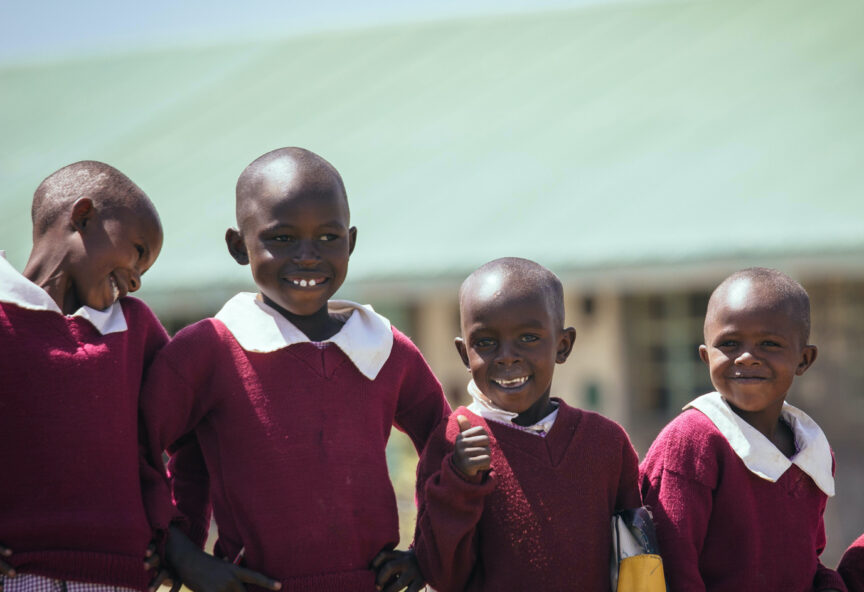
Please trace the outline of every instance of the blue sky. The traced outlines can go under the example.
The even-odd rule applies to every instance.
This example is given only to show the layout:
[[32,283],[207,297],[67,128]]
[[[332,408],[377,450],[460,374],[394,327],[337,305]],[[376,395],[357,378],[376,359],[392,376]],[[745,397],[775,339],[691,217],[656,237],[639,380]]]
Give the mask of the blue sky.
[[0,0],[0,62],[56,60],[66,57],[168,45],[202,44],[258,36],[281,36],[313,31],[409,21],[559,8],[607,3],[615,0],[439,0],[433,1],[377,0],[319,0],[315,2],[288,0],[205,1],[151,0],[140,2],[109,0],[53,0],[42,2],[23,0]]

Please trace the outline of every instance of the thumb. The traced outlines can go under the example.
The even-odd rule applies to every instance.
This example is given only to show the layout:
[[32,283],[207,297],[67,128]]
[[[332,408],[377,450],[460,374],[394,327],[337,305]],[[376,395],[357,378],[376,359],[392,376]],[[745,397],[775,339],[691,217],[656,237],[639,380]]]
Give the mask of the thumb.
[[470,422],[465,416],[461,414],[457,416],[457,422],[460,429],[460,433],[465,431],[472,427]]

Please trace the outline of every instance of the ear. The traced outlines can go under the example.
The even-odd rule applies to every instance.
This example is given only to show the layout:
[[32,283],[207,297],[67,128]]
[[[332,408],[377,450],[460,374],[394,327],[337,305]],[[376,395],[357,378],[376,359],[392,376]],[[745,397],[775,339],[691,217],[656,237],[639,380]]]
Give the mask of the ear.
[[698,350],[700,359],[707,365],[709,365],[709,361],[708,350],[705,344],[700,345]]
[[357,232],[356,227],[349,227],[349,255],[352,254],[356,244]]
[[796,369],[796,375],[800,376],[812,365],[816,358],[818,353],[817,347],[813,345],[805,345],[802,351],[802,357]]
[[455,337],[454,344],[461,359],[466,368],[470,370],[470,366],[469,361],[466,345],[464,341],[461,337]]
[[226,231],[225,238],[226,243],[229,252],[238,264],[243,265],[249,264],[249,256],[241,233],[236,229],[230,228]]
[[73,203],[72,210],[70,216],[70,221],[75,230],[82,231],[93,218],[95,214],[95,206],[92,200],[88,197],[81,197]]
[[561,364],[567,360],[572,350],[576,336],[576,330],[572,326],[567,328],[563,329],[559,340],[556,352],[556,363]]

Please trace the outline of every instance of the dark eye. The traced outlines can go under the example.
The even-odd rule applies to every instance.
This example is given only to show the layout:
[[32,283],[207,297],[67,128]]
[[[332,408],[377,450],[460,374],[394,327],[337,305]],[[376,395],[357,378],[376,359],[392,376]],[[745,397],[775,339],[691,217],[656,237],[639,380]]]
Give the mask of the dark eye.
[[143,257],[145,252],[145,250],[143,246],[139,245],[136,244],[135,246],[138,253],[139,259]]
[[339,237],[338,235],[331,233],[327,233],[320,236],[318,240],[325,241],[332,241],[338,239]]
[[781,344],[775,341],[771,340],[764,340],[762,343],[763,346],[768,347],[781,347]]
[[715,346],[720,349],[730,349],[736,347],[738,344],[738,342],[733,340],[725,340],[721,342]]
[[288,242],[293,238],[289,235],[281,234],[280,235],[276,235],[270,238],[270,240],[277,242]]
[[495,342],[492,338],[482,338],[474,340],[474,348],[486,348],[494,346]]
[[525,334],[520,337],[521,342],[530,343],[535,342],[540,340],[539,336],[532,334]]

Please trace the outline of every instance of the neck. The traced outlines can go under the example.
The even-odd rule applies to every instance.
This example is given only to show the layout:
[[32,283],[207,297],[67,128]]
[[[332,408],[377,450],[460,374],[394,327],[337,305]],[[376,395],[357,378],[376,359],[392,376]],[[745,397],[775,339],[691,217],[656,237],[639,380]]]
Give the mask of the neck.
[[776,444],[778,433],[778,429],[781,424],[780,419],[783,401],[779,403],[763,410],[754,412],[742,410],[730,404],[733,411],[746,422]]
[[524,427],[534,425],[547,416],[553,411],[555,407],[550,400],[548,391],[539,399],[527,409],[519,414],[513,421],[514,424]]
[[35,246],[22,273],[26,278],[43,289],[54,301],[64,314],[72,314],[81,306],[76,297],[67,273],[65,271],[65,254],[58,255],[57,252],[40,250]]
[[345,323],[331,316],[326,305],[311,315],[298,315],[294,314],[275,303],[262,293],[263,301],[276,310],[312,341],[324,341],[330,338],[338,332]]

